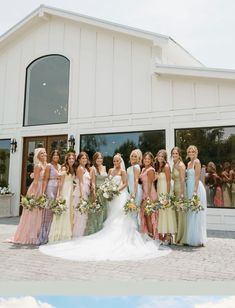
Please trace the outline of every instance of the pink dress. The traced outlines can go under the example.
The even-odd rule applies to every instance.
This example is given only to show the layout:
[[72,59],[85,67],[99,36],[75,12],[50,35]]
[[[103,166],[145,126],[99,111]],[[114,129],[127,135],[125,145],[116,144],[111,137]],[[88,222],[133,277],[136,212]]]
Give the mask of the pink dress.
[[[42,218],[42,210],[37,208],[32,210],[30,210],[23,208],[23,210],[18,227],[14,236],[10,241],[14,243],[21,244],[37,244],[37,240],[39,236],[41,226]],[[34,197],[38,197],[43,194],[42,193],[42,187],[45,168],[41,166],[39,166],[41,169],[37,187],[36,191],[33,192],[33,182],[28,189],[27,194],[29,196],[33,194],[32,193],[36,196]]]
[[[87,222],[88,216],[86,213],[82,214],[77,210],[74,211],[74,217],[73,232],[73,237],[79,237],[83,236],[85,231]],[[90,194],[90,190],[91,180],[90,175],[87,169],[85,169],[83,176],[83,199],[88,200]],[[80,192],[79,181],[80,180],[76,179],[77,184],[73,193],[73,197],[74,197],[73,201],[74,207],[79,202],[80,198]]]
[[[155,173],[155,169],[152,167],[147,168],[149,169],[143,169],[140,176],[142,182],[143,194],[143,199],[140,212],[141,226],[141,231],[142,233],[146,233],[148,232],[146,223],[144,215],[144,202],[147,198],[148,186],[148,177],[147,175],[148,171],[153,170]],[[151,215],[151,220],[153,228],[153,234],[155,239],[158,238],[158,216],[159,214],[157,210],[156,212]],[[157,199],[157,193],[155,189],[153,182],[152,184],[150,196],[151,200],[154,201]]]

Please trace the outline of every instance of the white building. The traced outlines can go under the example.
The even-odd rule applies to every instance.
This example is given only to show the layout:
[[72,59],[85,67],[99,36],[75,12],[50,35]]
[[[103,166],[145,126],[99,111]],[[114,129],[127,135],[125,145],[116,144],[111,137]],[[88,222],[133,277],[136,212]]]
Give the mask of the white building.
[[[180,142],[177,133],[186,131],[178,129],[190,129],[196,133],[203,127],[205,135],[216,127],[223,130],[222,137],[217,138],[222,151],[228,141],[230,145],[226,151],[234,160],[235,144],[235,70],[211,69],[204,66],[170,37],[101,20],[45,6],[40,7],[0,37],[0,150],[9,151],[9,143],[15,138],[17,142],[16,152],[10,153],[9,170],[7,162],[3,155],[1,163],[7,165],[7,170],[2,169],[1,181],[5,177],[15,194],[11,201],[11,215],[18,215],[20,194],[25,192],[28,184],[31,167],[32,150],[41,143],[49,150],[55,147],[63,148],[67,146],[67,140],[72,134],[75,138],[75,150],[80,151],[80,143],[86,148],[87,135],[95,141],[93,134],[99,134],[101,139],[107,136],[106,144],[102,149],[111,155],[109,144],[114,135],[102,135],[108,133],[150,132],[151,137],[159,130],[165,140],[161,140],[169,153],[172,147]],[[208,229],[235,230],[235,210],[227,208],[208,208]],[[117,145],[124,134],[115,134]],[[224,161],[219,153],[216,158]],[[131,137],[127,134],[124,141]]]

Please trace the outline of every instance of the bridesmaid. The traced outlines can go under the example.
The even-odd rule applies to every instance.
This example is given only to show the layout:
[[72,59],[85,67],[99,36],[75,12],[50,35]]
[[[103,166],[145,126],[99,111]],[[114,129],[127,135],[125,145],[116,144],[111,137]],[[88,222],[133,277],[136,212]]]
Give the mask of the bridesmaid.
[[[59,178],[59,174],[61,170],[61,165],[59,164],[60,156],[58,150],[55,150],[51,152],[50,157],[50,162],[47,166],[45,171],[43,183],[43,191],[46,195],[49,200],[55,200],[57,196],[58,190]],[[53,216],[53,212],[49,209],[43,209],[42,218],[42,223],[39,238],[37,244],[41,245],[42,244],[46,244],[48,241],[48,237],[52,221]]]
[[[166,150],[162,149],[158,151],[155,159],[156,169],[157,188],[157,192],[158,196],[162,193],[170,193],[170,188],[171,176],[170,167],[167,161],[167,154]],[[171,208],[165,209],[159,209],[159,215],[158,230],[159,234],[161,234],[160,238],[165,245],[171,244],[173,240],[173,236],[177,231],[176,215],[175,211]]]
[[[143,196],[142,187],[143,186],[138,183],[141,171],[141,167],[140,166],[142,162],[142,152],[138,149],[136,149],[131,152],[130,156],[130,160],[131,166],[127,169],[128,183],[128,188],[131,198],[134,198],[137,205],[140,206]],[[136,213],[134,217],[133,217],[135,222],[138,228],[138,222],[137,215]]]
[[[34,208],[33,210],[30,210],[23,208],[22,217],[21,215],[20,221],[13,239],[10,240],[11,242],[19,244],[37,244],[37,242],[41,226],[42,218],[42,210],[38,208]],[[38,197],[42,195],[43,191],[43,179],[46,167],[46,152],[44,148],[36,148],[34,152],[34,172],[33,170],[34,177],[33,181],[30,186],[27,192],[27,196],[33,196]]]
[[197,212],[188,211],[187,215],[187,228],[186,241],[188,245],[193,246],[205,246],[206,242],[206,208],[207,204],[206,199],[206,192],[204,186],[200,180],[201,165],[199,159],[197,158],[198,154],[198,150],[196,146],[190,145],[187,150],[187,156],[190,160],[187,166],[187,196],[190,200],[193,195],[197,195],[200,199],[200,201],[205,210]]
[[[73,201],[74,206],[76,206],[81,199],[88,200],[90,195],[90,189],[91,183],[90,170],[89,166],[90,164],[88,155],[86,152],[82,152],[78,155],[77,160],[78,166],[76,172],[76,186],[73,195],[74,196]],[[85,213],[81,214],[78,210],[74,210],[74,215],[73,236],[74,237],[79,237],[84,235],[88,217],[88,214]]]
[[[96,189],[97,188],[104,182],[107,177],[106,167],[103,164],[104,157],[103,157],[102,153],[98,152],[96,152],[93,156],[92,161],[93,165],[90,169],[92,196],[93,202],[97,200]],[[103,223],[107,217],[107,205],[105,199],[106,198],[99,197],[99,198],[98,202],[102,205],[102,209],[99,212],[95,213],[89,213],[88,216],[87,226],[85,232],[86,235],[89,235],[93,233],[97,232],[103,228]]]
[[153,166],[154,162],[154,158],[152,153],[150,152],[146,152],[143,156],[143,162],[144,168],[143,168],[141,173],[140,178],[142,182],[143,192],[143,197],[142,201],[140,214],[141,220],[141,232],[144,233],[148,233],[149,236],[155,239],[159,238],[158,237],[158,229],[157,231],[158,223],[158,211],[148,216],[144,214],[144,205],[145,201],[149,200],[154,202],[157,198],[157,193],[154,186],[155,174],[155,170]]
[[231,188],[231,207],[235,208],[235,161],[232,161],[231,164],[230,176]]
[[224,207],[231,207],[232,199],[230,187],[230,183],[231,181],[230,176],[231,166],[229,162],[225,162],[223,165],[222,179],[223,183],[222,185],[223,195]]
[[[171,156],[173,160],[172,177],[173,182],[174,180],[173,189],[174,195],[175,195],[177,199],[184,198],[185,194],[185,176],[186,168],[182,160],[181,151],[178,147],[174,147],[171,151]],[[176,245],[182,245],[187,242],[186,241],[186,215],[184,212],[180,211],[176,212],[177,226]]]
[[65,156],[65,161],[63,165],[59,174],[60,178],[57,196],[66,200],[67,210],[60,215],[53,215],[51,227],[49,234],[49,243],[56,241],[61,241],[70,240],[72,235],[72,225],[71,221],[72,205],[73,181],[75,176],[75,170],[74,166],[75,160],[75,154],[72,152],[68,152]]

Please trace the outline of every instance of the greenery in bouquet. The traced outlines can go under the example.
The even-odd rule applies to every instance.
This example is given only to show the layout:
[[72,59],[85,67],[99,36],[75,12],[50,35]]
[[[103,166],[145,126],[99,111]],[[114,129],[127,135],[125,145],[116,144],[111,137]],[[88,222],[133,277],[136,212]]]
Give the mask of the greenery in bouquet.
[[66,200],[62,198],[59,198],[55,200],[50,200],[49,203],[50,207],[49,207],[53,213],[53,214],[57,215],[61,215],[63,212],[67,210],[66,201]]
[[75,206],[75,210],[78,210],[81,214],[88,213],[90,209],[91,205],[91,203],[89,201],[82,198],[81,198],[77,205]]
[[156,204],[156,202],[153,202],[149,199],[147,199],[144,203],[144,215],[149,216],[154,213],[155,213],[157,209]]
[[33,209],[38,207],[38,201],[36,197],[34,195],[30,196],[23,196],[22,194],[20,204],[26,209],[30,210],[34,210]]
[[132,198],[128,200],[127,201],[125,204],[123,208],[125,213],[126,214],[136,212],[140,211],[139,210],[139,206],[135,203],[135,199],[133,198]]
[[101,203],[97,200],[94,202],[89,204],[89,209],[87,210],[91,213],[96,213],[101,211],[102,207]]
[[187,212],[189,208],[189,204],[187,199],[185,198],[178,198],[174,195],[171,195],[170,197],[172,206],[172,210],[173,209],[178,212]]
[[0,187],[0,195],[8,195],[13,194],[10,190],[9,186],[7,187],[3,186],[5,187]]
[[169,193],[160,193],[158,199],[156,203],[156,208],[159,209],[165,210],[165,209],[173,207],[172,206],[172,201],[171,197]]
[[191,199],[188,200],[189,209],[192,211],[198,212],[204,210],[204,209],[202,205],[200,199],[197,195],[193,195]]
[[40,209],[44,209],[49,207],[49,201],[45,194],[41,195],[41,196],[37,198],[37,202],[38,206]]
[[118,185],[110,179],[106,178],[104,182],[99,187],[97,191],[97,194],[101,197],[105,198],[106,200],[110,201],[116,196],[120,194],[119,190],[118,189]]

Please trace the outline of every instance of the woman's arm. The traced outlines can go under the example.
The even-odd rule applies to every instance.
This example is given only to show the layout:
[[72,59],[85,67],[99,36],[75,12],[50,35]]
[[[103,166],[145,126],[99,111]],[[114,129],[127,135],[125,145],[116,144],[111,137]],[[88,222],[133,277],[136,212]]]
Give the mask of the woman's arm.
[[64,167],[61,168],[61,173],[59,182],[57,195],[58,197],[62,197],[62,191],[64,183],[64,181],[66,173],[66,168]]
[[44,175],[43,180],[43,186],[42,190],[43,194],[45,193],[47,186],[50,175],[50,173],[51,165],[49,164],[47,164]]
[[132,194],[132,197],[136,198],[135,197],[137,193],[138,185],[138,183],[140,175],[140,170],[139,170],[135,167],[133,167],[134,179],[134,190]]
[[198,187],[200,178],[201,170],[201,165],[199,160],[197,158],[195,161],[195,181],[193,194],[197,194]]
[[164,170],[166,177],[167,189],[167,193],[170,193],[170,187],[171,177],[171,173],[170,168],[168,164],[166,164],[164,168]]
[[39,176],[40,178],[40,173],[42,169],[42,167],[38,165],[37,164],[34,168],[34,179],[32,183],[31,195],[35,195],[37,191]]
[[126,186],[127,188],[128,183],[127,176],[127,174],[125,170],[121,170],[122,185],[119,187],[119,191],[122,191]]
[[182,164],[179,164],[179,170],[180,186],[180,196],[184,197],[182,196],[184,196],[185,182],[185,166],[182,162]]
[[79,182],[79,189],[80,193],[80,197],[82,200],[84,196],[83,195],[83,179],[84,171],[79,165],[76,172],[76,177],[78,178]]
[[151,199],[150,197],[151,195],[152,185],[155,178],[155,174],[154,170],[149,170],[147,173],[148,184],[147,193],[147,198]]
[[93,167],[91,167],[90,172],[91,182],[91,186],[94,199],[95,201],[96,197],[96,181],[95,168]]

